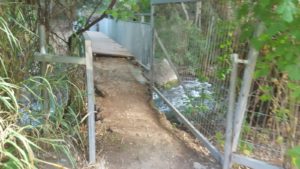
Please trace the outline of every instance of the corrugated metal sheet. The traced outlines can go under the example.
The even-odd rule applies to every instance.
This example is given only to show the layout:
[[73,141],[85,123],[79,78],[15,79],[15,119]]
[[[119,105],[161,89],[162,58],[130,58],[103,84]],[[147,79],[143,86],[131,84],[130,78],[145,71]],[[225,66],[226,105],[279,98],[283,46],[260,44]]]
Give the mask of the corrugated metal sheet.
[[112,39],[124,47],[130,52],[134,55],[137,60],[138,61],[147,68],[150,68],[150,59],[152,39],[152,33],[150,24],[134,22],[118,21],[111,19],[103,19],[96,25],[89,30],[94,31],[99,31],[105,34]]

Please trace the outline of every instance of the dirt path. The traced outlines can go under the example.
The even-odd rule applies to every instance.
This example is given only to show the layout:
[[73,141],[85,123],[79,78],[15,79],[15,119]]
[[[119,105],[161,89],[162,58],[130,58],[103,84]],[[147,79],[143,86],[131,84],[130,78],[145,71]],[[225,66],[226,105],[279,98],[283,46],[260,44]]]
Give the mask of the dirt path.
[[[200,169],[218,168],[218,166],[212,162],[210,158],[194,151],[189,148],[173,134],[163,126],[160,122],[158,113],[149,105],[150,94],[147,87],[139,76],[141,75],[139,68],[133,65],[124,58],[114,58],[102,57],[97,59],[94,64],[95,72],[96,85],[100,85],[103,91],[107,93],[106,97],[96,97],[97,106],[101,108],[101,116],[102,120],[96,122],[97,148],[98,160],[104,161],[107,169],[191,169],[195,168]],[[203,166],[197,167],[198,163]]]

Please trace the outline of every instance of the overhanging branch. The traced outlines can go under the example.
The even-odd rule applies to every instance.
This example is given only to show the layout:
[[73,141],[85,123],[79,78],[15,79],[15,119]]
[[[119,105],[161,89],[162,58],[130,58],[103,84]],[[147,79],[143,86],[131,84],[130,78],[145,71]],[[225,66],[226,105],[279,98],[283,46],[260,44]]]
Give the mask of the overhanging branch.
[[[112,9],[116,3],[116,0],[111,0],[111,1],[108,7],[107,8],[100,17],[96,18],[95,20],[88,24],[83,28],[78,30],[78,31],[75,32],[76,35],[80,34],[88,30],[94,25],[107,16],[107,11]],[[71,35],[74,36],[74,35],[75,34]]]

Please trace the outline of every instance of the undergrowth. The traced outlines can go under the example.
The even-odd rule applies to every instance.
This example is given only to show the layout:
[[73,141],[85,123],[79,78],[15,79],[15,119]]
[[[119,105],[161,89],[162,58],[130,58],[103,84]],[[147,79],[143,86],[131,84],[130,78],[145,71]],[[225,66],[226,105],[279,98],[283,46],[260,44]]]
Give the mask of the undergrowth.
[[[0,6],[0,91],[0,168],[10,168],[33,169],[45,164],[56,166],[58,165],[44,160],[42,154],[51,152],[62,154],[68,158],[71,165],[75,168],[76,164],[73,151],[74,145],[84,151],[85,147],[85,140],[81,133],[81,124],[84,119],[81,113],[84,109],[84,96],[82,93],[82,85],[78,82],[73,80],[78,72],[77,67],[67,67],[60,65],[48,65],[47,73],[43,75],[38,75],[39,69],[38,63],[34,62],[33,55],[35,51],[38,51],[37,46],[38,37],[35,32],[37,27],[36,10],[32,6],[8,5]],[[61,72],[66,71],[66,73]]]

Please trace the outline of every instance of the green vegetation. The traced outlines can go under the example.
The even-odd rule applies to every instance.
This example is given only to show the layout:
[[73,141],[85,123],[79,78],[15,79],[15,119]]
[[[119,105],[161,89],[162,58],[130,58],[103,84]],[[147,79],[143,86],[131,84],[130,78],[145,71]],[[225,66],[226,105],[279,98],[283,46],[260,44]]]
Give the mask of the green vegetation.
[[[241,0],[229,1],[233,4],[227,6],[229,10],[213,10],[213,1],[203,1],[201,14],[209,15],[198,19],[194,13],[198,13],[192,4],[186,3],[185,6],[180,4],[160,6],[156,7],[156,16],[155,23],[159,37],[168,51],[180,75],[214,83],[220,86],[226,84],[230,70],[230,54],[234,52],[239,53],[241,59],[246,59],[246,52],[241,50],[253,45],[259,52],[255,75],[255,82],[251,91],[255,96],[249,100],[252,114],[248,115],[243,130],[243,135],[255,135],[252,130],[253,126],[262,128],[257,135],[257,140],[269,140],[279,145],[285,143],[290,149],[286,156],[286,163],[292,162],[294,166],[300,168],[299,142],[295,138],[297,129],[299,125],[300,77],[300,47],[300,7],[299,0]],[[72,32],[76,37],[91,26],[93,22],[109,15],[117,19],[137,20],[136,12],[144,13],[149,12],[149,0],[137,0],[103,1],[99,2],[94,0],[84,1],[72,0],[62,2],[58,1],[50,6],[48,1],[36,1],[16,2],[4,1],[0,3],[0,149],[0,168],[38,168],[39,164],[46,163],[38,154],[45,151],[64,152],[72,165],[76,166],[71,150],[74,145],[85,151],[85,138],[82,134],[81,125],[85,118],[80,112],[84,112],[84,85],[78,76],[82,70],[78,67],[57,64],[53,65],[48,65],[46,74],[40,74],[40,65],[33,60],[33,53],[38,51],[38,43],[37,28],[40,22],[46,26],[48,49],[55,52],[57,47],[52,44],[54,35],[64,42],[69,41],[55,33],[50,25],[56,19],[50,10],[65,8],[57,15],[67,17],[62,19],[71,22],[76,20],[76,13],[80,6],[86,5],[86,11],[92,13],[78,18],[78,22],[81,26],[76,32]],[[205,100],[214,99],[219,96],[208,96],[203,94],[198,98],[190,98],[191,103],[187,108],[186,115],[190,116],[199,112],[208,111],[208,106],[204,104]],[[255,152],[253,144],[241,142],[239,147],[243,153],[249,155]],[[257,38],[253,38],[253,33],[258,24],[263,24],[265,31]],[[219,145],[224,146],[224,137],[222,133],[216,131],[215,138]],[[165,57],[163,52],[158,45],[156,55],[159,59]],[[228,1],[217,1],[216,7],[223,6]],[[225,13],[236,13],[236,18]],[[164,87],[168,88],[174,84],[170,83]],[[223,93],[216,90],[216,94]],[[91,18],[95,14],[95,19]]]
[[[0,4],[0,37],[1,41],[0,46],[0,111],[0,167],[5,169],[16,168],[33,169],[44,163],[53,164],[44,160],[41,154],[46,153],[63,153],[68,158],[71,165],[76,167],[76,162],[71,151],[73,146],[76,145],[84,151],[85,147],[85,140],[80,129],[83,119],[80,114],[84,109],[82,90],[80,86],[80,81],[74,82],[75,73],[78,69],[71,67],[65,68],[61,65],[48,65],[47,73],[38,77],[39,67],[33,59],[33,53],[38,51],[37,35],[35,34],[37,25],[37,12],[34,8],[34,6],[26,5],[20,3],[12,4],[8,3],[4,5]],[[46,97],[42,95],[42,91],[46,91]],[[48,99],[48,108],[44,105]],[[68,71],[62,74],[61,70]]]
[[[236,6],[238,6],[238,22],[241,27],[242,41],[251,43],[254,47],[260,51],[255,75],[256,81],[263,85],[256,91],[261,91],[262,95],[260,97],[261,102],[271,102],[271,108],[265,109],[269,116],[268,123],[277,131],[282,133],[287,136],[283,141],[288,144],[289,147],[293,147],[300,143],[294,138],[297,127],[299,125],[298,118],[299,110],[296,108],[300,98],[300,88],[299,83],[300,77],[299,70],[300,66],[299,57],[300,32],[299,28],[300,24],[300,5],[298,0],[271,0],[255,1],[234,1]],[[251,35],[255,29],[258,23],[264,24],[265,30],[262,35],[257,38],[252,38]],[[292,155],[294,164],[300,164],[295,162],[297,157],[295,152],[300,150],[295,148],[288,154]],[[285,162],[289,162],[288,158]]]
[[[230,73],[230,54],[234,53],[238,53],[240,59],[247,59],[247,55],[250,45],[255,47],[259,52],[251,95],[249,99],[249,105],[242,136],[254,142],[248,143],[240,143],[240,150],[247,154],[255,153],[255,148],[254,144],[261,144],[270,146],[270,141],[279,147],[284,144],[289,148],[298,147],[299,143],[296,138],[300,135],[295,131],[299,130],[299,126],[300,76],[299,69],[300,71],[300,50],[299,46],[300,42],[300,4],[298,0],[243,0],[241,1],[201,1],[201,19],[197,21],[197,3],[172,4],[160,5],[156,6],[155,23],[155,27],[159,37],[170,55],[172,61],[181,77],[186,78],[193,78],[202,81],[209,81],[216,88],[226,87],[229,73]],[[202,106],[201,102],[197,102],[198,106],[192,105],[188,105],[186,115],[199,111],[198,108]],[[257,39],[252,35],[259,24],[264,24],[264,31]],[[158,59],[166,57],[157,42],[155,55]],[[238,69],[238,86],[240,86],[242,74],[244,67],[241,63]],[[292,160],[286,155],[285,163],[289,163]],[[295,165],[295,153],[288,153],[293,155],[292,161]],[[296,152],[299,149],[295,148],[292,152]],[[224,93],[218,90],[214,93]],[[218,132],[215,137],[220,138]]]
[[[0,167],[5,169],[16,168],[33,169],[45,164],[60,167],[58,164],[54,164],[44,159],[43,154],[51,153],[56,154],[64,154],[73,168],[77,167],[73,150],[81,151],[85,154],[86,146],[85,127],[83,124],[86,116],[80,112],[86,112],[85,107],[85,95],[83,71],[80,66],[76,66],[61,64],[48,64],[47,69],[45,74],[40,74],[40,65],[35,61],[33,56],[35,52],[39,51],[39,38],[37,34],[37,29],[39,24],[43,24],[46,29],[47,50],[49,53],[57,51],[62,51],[65,53],[81,54],[82,50],[80,44],[71,44],[70,37],[78,37],[81,33],[89,28],[95,22],[100,20],[105,16],[110,15],[118,19],[135,19],[135,12],[146,12],[150,4],[148,0],[140,0],[137,4],[135,0],[113,1],[96,1],[92,0],[86,1],[79,0],[73,1],[47,1],[39,0],[37,1],[30,1],[18,2],[4,1],[0,2],[0,120]],[[76,20],[76,12],[85,5],[88,13],[78,19],[80,26],[76,33],[71,31],[72,22]],[[57,33],[55,26],[62,26],[66,28]],[[72,46],[72,51],[67,51],[67,45]],[[67,33],[67,38],[60,33]]]
[[[190,73],[194,74],[195,71],[199,65],[200,58],[205,56],[207,52],[205,48],[206,42],[205,36],[198,27],[193,24],[193,21],[184,19],[180,14],[182,12],[178,5],[170,5],[166,7],[164,6],[158,7],[157,12],[157,16],[155,19],[155,27],[160,39],[162,39],[163,44],[171,57],[172,62],[178,67],[189,65],[187,69]],[[156,49],[157,50],[155,56],[158,58],[164,58],[165,56],[158,43]]]
[[292,149],[288,151],[288,154],[291,158],[293,166],[294,165],[298,167],[299,169],[300,167],[300,146],[296,146],[298,147],[295,147]]
[[[183,76],[195,77],[202,81],[211,81],[217,79],[223,81],[227,79],[230,71],[228,68],[230,64],[230,55],[233,51],[232,47],[233,45],[233,37],[234,25],[232,20],[225,18],[222,13],[218,13],[210,1],[202,1],[204,2],[177,4],[170,4],[158,6],[156,8],[155,21],[155,28],[162,42],[169,54],[171,60],[178,70],[178,73]],[[164,59],[165,55],[160,46],[157,42],[155,57]],[[200,5],[202,7],[195,7]],[[208,69],[212,69],[209,72]]]

